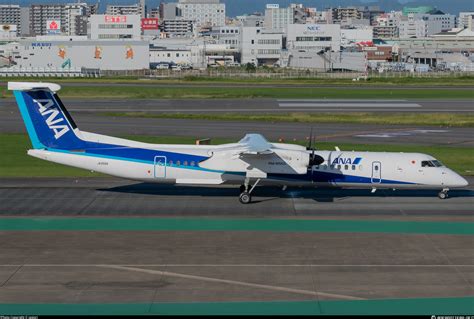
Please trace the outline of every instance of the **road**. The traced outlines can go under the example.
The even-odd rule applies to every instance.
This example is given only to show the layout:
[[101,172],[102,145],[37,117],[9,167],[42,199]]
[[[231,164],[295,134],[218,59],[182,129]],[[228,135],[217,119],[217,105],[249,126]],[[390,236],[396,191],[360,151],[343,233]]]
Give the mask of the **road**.
[[[132,135],[177,136],[203,138],[217,138],[215,137],[238,139],[251,132],[260,133],[274,141],[281,139],[287,142],[294,140],[305,140],[313,127],[318,142],[333,142],[389,144],[412,144],[466,146],[470,147],[474,146],[474,128],[430,127],[423,127],[411,125],[392,125],[346,124],[315,124],[288,122],[223,121],[201,120],[141,118],[103,116],[101,111],[80,111],[77,106],[69,108],[73,117],[81,130],[115,136]],[[0,133],[25,133],[25,128],[17,107],[13,103],[0,105]]]

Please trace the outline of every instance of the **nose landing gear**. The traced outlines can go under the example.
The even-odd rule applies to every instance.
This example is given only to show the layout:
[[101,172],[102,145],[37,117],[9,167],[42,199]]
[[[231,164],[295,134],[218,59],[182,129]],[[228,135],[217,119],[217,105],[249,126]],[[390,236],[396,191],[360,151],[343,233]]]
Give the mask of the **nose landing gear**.
[[444,189],[438,193],[438,197],[441,199],[447,199],[449,197],[448,194],[449,189]]
[[252,186],[249,191],[250,182],[248,178],[245,179],[245,184],[240,186],[240,192],[239,199],[240,203],[244,204],[248,204],[251,202],[252,198],[251,194],[257,185],[260,181],[260,179],[257,179],[257,180]]

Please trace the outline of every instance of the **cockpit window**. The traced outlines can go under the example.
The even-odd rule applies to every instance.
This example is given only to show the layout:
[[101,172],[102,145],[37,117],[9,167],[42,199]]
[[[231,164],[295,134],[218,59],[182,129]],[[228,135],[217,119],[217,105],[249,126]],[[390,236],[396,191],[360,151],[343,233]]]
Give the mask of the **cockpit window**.
[[441,162],[437,160],[432,160],[434,161],[422,161],[421,163],[422,167],[440,167],[444,166]]
[[433,160],[432,163],[437,167],[443,167],[444,165],[443,163],[437,160]]

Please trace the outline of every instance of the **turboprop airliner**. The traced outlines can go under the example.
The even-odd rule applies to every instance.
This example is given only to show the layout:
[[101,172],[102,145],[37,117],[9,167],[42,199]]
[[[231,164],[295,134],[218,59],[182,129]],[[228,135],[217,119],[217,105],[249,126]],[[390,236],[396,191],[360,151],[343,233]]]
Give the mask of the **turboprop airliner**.
[[247,134],[237,143],[218,145],[186,145],[150,144],[86,132],[79,129],[58,96],[60,86],[52,83],[9,82],[8,87],[14,94],[32,144],[32,149],[28,150],[28,155],[44,160],[137,181],[183,185],[240,185],[240,203],[247,204],[251,202],[252,194],[257,186],[276,185],[285,188],[289,186],[309,187],[366,188],[374,192],[378,189],[440,189],[438,196],[442,199],[447,198],[449,189],[468,186],[466,180],[430,155],[415,153],[362,152],[334,150],[318,150],[293,144],[271,143],[260,134]]

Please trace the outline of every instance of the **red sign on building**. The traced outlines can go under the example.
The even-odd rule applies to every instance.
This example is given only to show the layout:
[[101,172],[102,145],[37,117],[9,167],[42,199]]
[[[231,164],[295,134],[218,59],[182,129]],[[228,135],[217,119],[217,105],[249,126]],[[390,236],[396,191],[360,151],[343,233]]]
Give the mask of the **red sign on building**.
[[125,16],[119,16],[105,15],[105,22],[108,23],[126,23],[127,21],[127,17]]
[[158,18],[145,18],[141,19],[141,26],[142,30],[158,30],[159,26],[158,22]]

